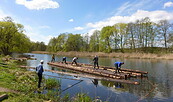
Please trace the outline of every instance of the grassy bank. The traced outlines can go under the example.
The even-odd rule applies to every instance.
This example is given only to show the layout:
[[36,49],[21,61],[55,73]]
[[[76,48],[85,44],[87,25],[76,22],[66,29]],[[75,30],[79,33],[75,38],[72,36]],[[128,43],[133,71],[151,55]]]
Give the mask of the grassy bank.
[[[16,63],[16,61],[11,60],[7,62],[2,62],[0,59],[0,73],[1,71],[0,78],[0,88],[4,90],[2,90],[0,91],[0,95],[4,94],[8,94],[9,96],[9,98],[2,101],[5,102],[48,102],[46,101],[53,102],[82,102],[80,101],[87,102],[92,101],[92,99],[85,94],[81,93],[82,94],[78,94],[72,98],[69,97],[69,95],[63,96],[65,97],[60,97],[61,91],[60,93],[59,89],[61,85],[61,81],[59,80],[50,78],[48,79],[43,78],[43,84],[40,86],[43,86],[39,89],[37,88],[37,84],[38,78],[36,73],[32,71],[29,71],[24,68],[20,68]],[[44,94],[42,93],[44,90]],[[46,90],[46,94],[45,92]]]
[[[126,58],[141,59],[162,59],[173,60],[173,53],[165,54],[167,53],[152,54],[154,53],[113,53],[115,52],[111,53],[95,52],[78,52],[73,51],[69,52],[58,52],[53,54],[64,56],[71,56],[86,57],[95,57],[93,56],[98,55],[99,57],[103,57],[118,58]],[[32,53],[48,54],[52,54],[54,53],[42,51],[33,51]]]

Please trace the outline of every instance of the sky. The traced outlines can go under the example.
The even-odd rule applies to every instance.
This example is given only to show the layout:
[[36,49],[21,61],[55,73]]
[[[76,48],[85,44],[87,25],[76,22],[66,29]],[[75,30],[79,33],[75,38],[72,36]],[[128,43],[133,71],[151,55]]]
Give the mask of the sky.
[[24,25],[25,33],[30,39],[32,41],[37,42],[35,41],[44,42],[47,44],[52,37],[56,37],[60,34],[64,33],[83,34],[87,34],[91,35],[95,30],[101,30],[105,26],[111,26],[117,23],[125,23],[134,22],[138,19],[143,19],[141,18],[149,17],[153,22],[157,22],[160,20],[167,20],[173,23],[173,0],[0,0],[0,21],[5,17],[9,16],[17,23]]

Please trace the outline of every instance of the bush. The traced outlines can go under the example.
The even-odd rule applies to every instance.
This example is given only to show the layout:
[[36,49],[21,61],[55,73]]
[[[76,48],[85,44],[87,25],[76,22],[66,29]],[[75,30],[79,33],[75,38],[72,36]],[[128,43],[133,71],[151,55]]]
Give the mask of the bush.
[[45,87],[48,89],[56,88],[60,87],[60,81],[54,78],[50,78],[48,79],[47,79],[45,83]]

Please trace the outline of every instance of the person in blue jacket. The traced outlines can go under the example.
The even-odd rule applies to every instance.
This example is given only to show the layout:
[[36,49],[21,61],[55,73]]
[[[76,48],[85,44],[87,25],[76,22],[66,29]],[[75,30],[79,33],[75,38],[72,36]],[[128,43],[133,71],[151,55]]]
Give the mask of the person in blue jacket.
[[43,65],[44,61],[42,60],[40,61],[41,65],[40,63],[36,68],[36,71],[38,75],[39,80],[38,83],[38,88],[42,87],[41,86],[42,76],[43,71],[44,73]]
[[115,74],[116,73],[118,73],[116,72],[121,73],[119,71],[121,67],[122,64],[123,66],[124,62],[115,62],[114,64],[116,68]]
[[63,61],[66,65],[67,64],[66,59],[66,57],[63,57],[62,62],[63,64]]

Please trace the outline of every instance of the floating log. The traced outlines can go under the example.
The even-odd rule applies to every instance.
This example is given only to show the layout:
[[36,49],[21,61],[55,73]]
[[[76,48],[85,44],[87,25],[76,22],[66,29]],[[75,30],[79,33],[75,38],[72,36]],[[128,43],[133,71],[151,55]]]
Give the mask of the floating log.
[[0,101],[4,101],[3,100],[8,98],[8,95],[6,94],[4,94],[0,96]]
[[[124,83],[137,85],[140,83],[136,81],[126,80],[118,78],[112,78],[99,76],[88,74],[83,74],[75,73],[65,72],[53,70],[45,69],[43,70],[55,73],[68,75],[76,77],[82,77],[94,79],[104,80],[108,81],[112,81]],[[21,68],[34,69],[36,69],[34,67],[24,66],[20,66]]]

